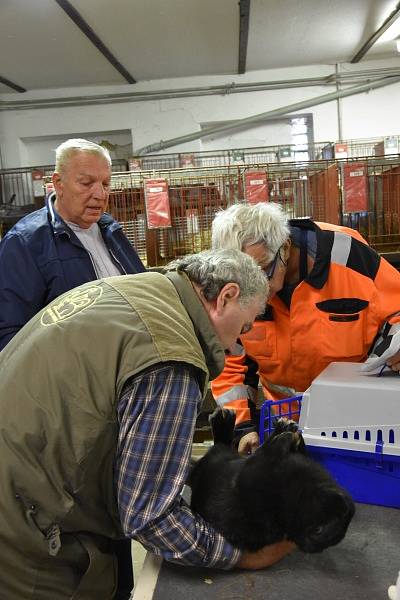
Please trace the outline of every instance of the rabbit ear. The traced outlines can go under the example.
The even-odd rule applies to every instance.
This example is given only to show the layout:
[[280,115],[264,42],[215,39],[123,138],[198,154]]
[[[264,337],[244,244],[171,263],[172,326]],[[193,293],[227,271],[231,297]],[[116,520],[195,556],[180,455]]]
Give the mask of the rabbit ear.
[[350,496],[340,489],[333,487],[322,487],[318,492],[319,497],[326,509],[330,514],[353,516],[355,511],[355,506]]

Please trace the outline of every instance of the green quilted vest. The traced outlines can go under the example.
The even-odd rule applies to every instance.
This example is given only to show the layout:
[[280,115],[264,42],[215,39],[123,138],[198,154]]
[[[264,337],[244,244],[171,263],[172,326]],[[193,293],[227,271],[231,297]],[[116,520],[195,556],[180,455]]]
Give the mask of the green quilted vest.
[[186,275],[176,274],[143,273],[131,276],[115,277],[88,283],[59,297],[39,313],[20,331],[0,354],[1,391],[0,408],[0,593],[8,600],[55,600],[69,598],[76,600],[112,599],[116,584],[116,570],[112,540],[121,536],[113,478],[113,466],[118,434],[116,406],[119,395],[128,378],[155,364],[171,361],[185,362],[197,368],[205,392],[210,371],[212,378],[223,369],[224,353],[205,312]]

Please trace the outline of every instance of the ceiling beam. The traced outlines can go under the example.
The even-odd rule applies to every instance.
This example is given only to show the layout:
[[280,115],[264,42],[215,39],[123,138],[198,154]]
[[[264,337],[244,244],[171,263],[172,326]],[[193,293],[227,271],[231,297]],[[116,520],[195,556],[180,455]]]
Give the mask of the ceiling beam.
[[0,83],[5,85],[11,88],[20,93],[23,93],[27,91],[26,89],[1,76],[0,77]]
[[391,25],[400,17],[400,2],[396,6],[396,7],[382,25],[365,43],[351,60],[350,63],[355,63],[359,62],[368,51],[376,42]]
[[240,74],[246,73],[247,46],[248,46],[249,17],[250,15],[250,0],[240,0],[239,3],[240,18],[239,41],[239,49],[238,72]]
[[68,0],[55,0],[57,3],[94,45],[103,55],[108,61],[124,78],[130,84],[136,83],[136,81],[132,76],[115,57],[80,14],[72,5]]

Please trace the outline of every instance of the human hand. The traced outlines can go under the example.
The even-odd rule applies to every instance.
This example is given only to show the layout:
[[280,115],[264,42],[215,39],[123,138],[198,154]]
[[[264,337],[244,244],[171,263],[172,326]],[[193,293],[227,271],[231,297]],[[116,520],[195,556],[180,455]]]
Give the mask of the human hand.
[[400,372],[400,351],[394,355],[386,360],[386,365],[392,369],[394,371]]
[[293,551],[296,547],[295,543],[286,540],[266,546],[255,552],[245,552],[235,567],[250,570],[256,570],[268,567],[274,564]]
[[239,441],[238,448],[238,454],[243,455],[253,454],[259,446],[259,437],[257,432],[251,432],[244,435]]

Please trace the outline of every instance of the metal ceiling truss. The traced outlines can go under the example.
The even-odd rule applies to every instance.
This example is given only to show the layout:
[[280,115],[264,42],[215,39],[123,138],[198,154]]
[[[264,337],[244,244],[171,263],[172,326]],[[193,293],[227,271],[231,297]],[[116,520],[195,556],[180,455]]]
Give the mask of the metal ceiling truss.
[[240,18],[239,41],[239,50],[238,73],[242,74],[246,72],[246,61],[247,57],[248,37],[249,28],[250,8],[250,0],[240,0],[239,3]]
[[350,63],[356,63],[360,61],[369,50],[383,34],[400,16],[400,3],[398,3],[396,7],[382,25],[365,43],[351,60]]
[[11,81],[1,76],[0,77],[0,83],[3,84],[20,93],[23,93],[27,91],[26,89]]
[[76,10],[68,0],[55,0],[57,3],[72,20],[77,26],[93,44],[99,52],[101,52],[108,61],[122,76],[130,84],[136,83],[136,81],[133,77],[117,59],[83,18],[80,13]]

